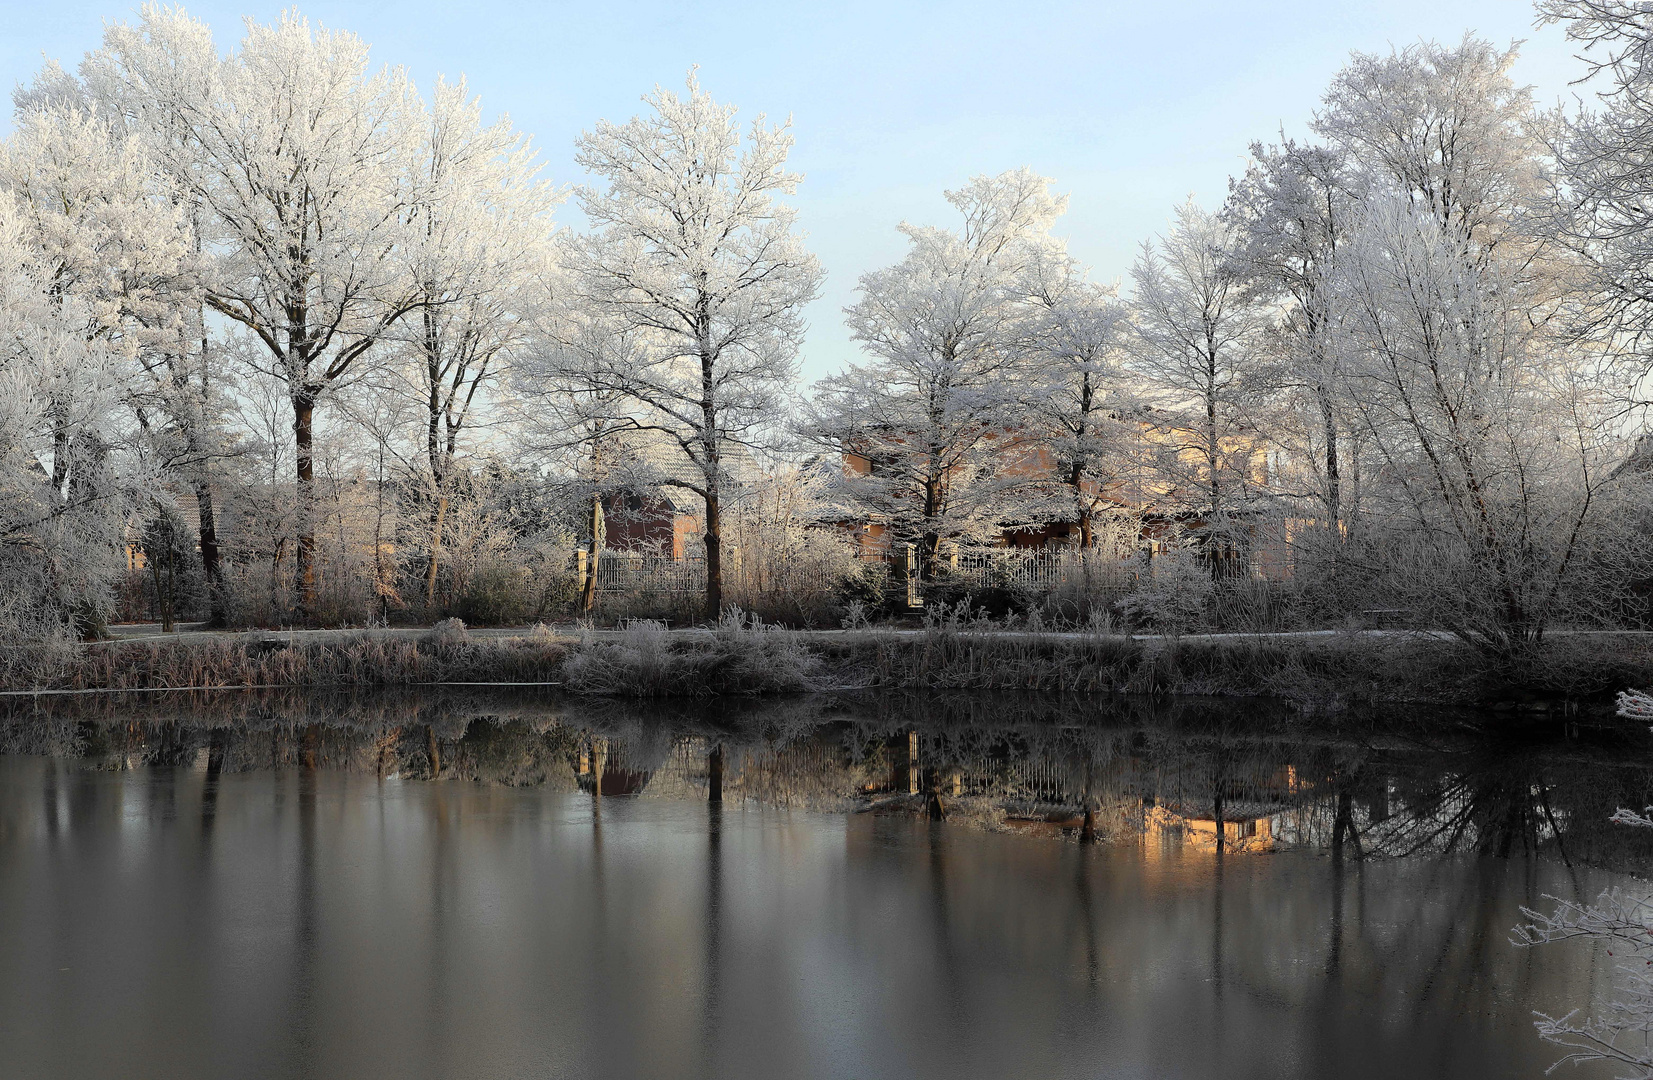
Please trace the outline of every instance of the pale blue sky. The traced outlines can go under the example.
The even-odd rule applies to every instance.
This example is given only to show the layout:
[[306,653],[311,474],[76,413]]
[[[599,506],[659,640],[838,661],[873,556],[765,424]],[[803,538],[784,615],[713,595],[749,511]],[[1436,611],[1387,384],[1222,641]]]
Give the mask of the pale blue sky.
[[[1558,27],[1533,28],[1532,6],[1522,0],[1392,0],[1366,3],[1276,2],[928,4],[842,0],[826,3],[543,3],[326,0],[299,6],[313,21],[354,31],[373,45],[375,62],[403,64],[426,86],[438,74],[465,74],[490,111],[504,110],[537,140],[555,182],[573,183],[572,140],[599,117],[620,121],[638,110],[638,97],[659,81],[679,86],[689,64],[700,64],[702,84],[721,100],[740,104],[743,115],[793,116],[797,140],[793,162],[807,177],[795,202],[829,278],[814,309],[803,361],[806,379],[834,370],[856,354],[839,317],[861,273],[900,258],[897,221],[951,222],[940,192],[977,173],[1030,165],[1071,195],[1071,209],[1058,230],[1101,280],[1124,276],[1139,242],[1164,228],[1173,206],[1190,194],[1214,207],[1253,139],[1302,130],[1323,88],[1352,50],[1381,51],[1425,37],[1454,42],[1470,29],[1500,44],[1526,39],[1516,76],[1553,103],[1580,71]],[[98,41],[104,20],[128,18],[136,6],[123,0],[0,0],[0,84],[26,80],[47,55],[71,67]],[[281,3],[216,0],[186,6],[210,24],[225,48],[239,39],[242,14],[272,20]]]

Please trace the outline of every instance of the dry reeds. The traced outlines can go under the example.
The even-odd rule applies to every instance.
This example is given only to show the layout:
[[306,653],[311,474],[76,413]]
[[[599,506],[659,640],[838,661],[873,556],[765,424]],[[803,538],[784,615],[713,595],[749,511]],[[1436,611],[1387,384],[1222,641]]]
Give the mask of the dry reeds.
[[217,635],[163,642],[109,643],[77,649],[42,649],[27,657],[11,656],[2,670],[7,690],[37,690],[208,688],[262,686],[366,686],[438,682],[555,682],[566,648],[546,635],[486,640],[432,637],[420,640],[367,631],[315,639],[271,637],[258,632],[237,636]]
[[118,690],[250,687],[377,687],[442,683],[522,683],[560,685],[579,694],[614,697],[691,697],[793,693],[856,687],[1031,691],[1064,694],[1210,695],[1282,698],[1316,705],[1392,701],[1480,704],[1536,698],[1609,699],[1621,689],[1653,685],[1653,635],[1581,634],[1549,637],[1513,667],[1446,636],[1372,632],[1182,636],[1115,634],[1103,621],[1083,632],[1045,630],[1035,618],[1011,628],[979,618],[935,617],[919,632],[871,628],[825,633],[788,631],[734,611],[709,630],[672,631],[657,622],[635,622],[615,635],[586,630],[577,641],[559,640],[543,628],[522,637],[478,640],[455,619],[421,638],[371,631],[323,636],[204,635],[171,641],[39,646],[0,650],[0,675],[7,690]]

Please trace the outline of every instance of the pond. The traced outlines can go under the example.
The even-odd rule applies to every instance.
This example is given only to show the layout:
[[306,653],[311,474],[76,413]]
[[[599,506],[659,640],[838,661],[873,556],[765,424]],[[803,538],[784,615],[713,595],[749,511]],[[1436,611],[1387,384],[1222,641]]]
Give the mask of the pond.
[[336,698],[236,693],[37,702],[14,707],[0,728],[0,1069],[8,1078],[996,1077],[1539,1077],[1561,1054],[1535,1036],[1531,1014],[1599,1005],[1610,991],[1611,960],[1586,942],[1515,948],[1510,930],[1548,895],[1588,900],[1653,868],[1650,837],[1606,821],[1617,807],[1653,803],[1647,731],[1604,722],[1411,711],[1321,719],[1235,702],[1086,703],[1031,698],[854,698],[640,706],[481,692]]

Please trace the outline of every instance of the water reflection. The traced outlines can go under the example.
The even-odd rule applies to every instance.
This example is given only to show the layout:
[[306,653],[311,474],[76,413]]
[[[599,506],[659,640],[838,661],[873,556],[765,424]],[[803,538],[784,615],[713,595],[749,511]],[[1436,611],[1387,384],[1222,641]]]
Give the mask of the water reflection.
[[1653,852],[1653,838],[1605,823],[1615,808],[1653,803],[1645,732],[1638,727],[1546,719],[1518,729],[1506,718],[1421,710],[1309,720],[1264,704],[1209,701],[1083,703],[1043,697],[823,697],[782,701],[640,706],[534,695],[381,693],[357,697],[267,693],[30,700],[0,717],[0,752],[49,755],[115,771],[160,765],[204,770],[207,775],[288,768],[343,770],[385,778],[460,779],[616,797],[752,801],[783,808],[904,815],[1094,842],[1142,841],[1146,848],[1249,853],[1313,847],[1339,859],[1448,853],[1538,854],[1636,872]]
[[0,1058],[14,1076],[1393,1076],[1538,1076],[1554,1057],[1531,1033],[1530,1010],[1564,1011],[1603,993],[1608,970],[1587,952],[1512,950],[1507,929],[1542,893],[1587,897],[1648,863],[1647,835],[1605,824],[1615,806],[1651,803],[1645,732],[1547,722],[1517,734],[1503,720],[1435,713],[1346,718],[1333,725],[1220,701],[1094,706],[1046,699],[824,699],[651,709],[527,696],[381,694],[339,698],[236,695],[167,700],[41,701],[6,720],[0,768]]

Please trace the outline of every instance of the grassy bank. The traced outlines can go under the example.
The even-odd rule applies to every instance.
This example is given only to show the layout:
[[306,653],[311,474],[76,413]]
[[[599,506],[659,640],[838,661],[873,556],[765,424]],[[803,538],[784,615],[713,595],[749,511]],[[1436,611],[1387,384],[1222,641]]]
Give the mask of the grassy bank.
[[362,631],[295,640],[251,631],[244,635],[182,635],[172,640],[63,645],[14,646],[0,652],[0,684],[5,689],[158,689],[291,686],[304,687],[382,686],[442,682],[533,682],[555,679],[568,653],[567,645],[544,633],[499,639],[473,640],[461,634],[409,637]]
[[1016,689],[1085,694],[1110,692],[1157,695],[1269,696],[1318,706],[1390,701],[1501,705],[1561,700],[1608,700],[1616,691],[1653,682],[1653,640],[1643,636],[1563,636],[1549,640],[1516,663],[1499,663],[1456,640],[1431,636],[1388,634],[1260,635],[1167,638],[949,634],[932,632],[908,638],[868,635],[829,650],[829,665],[847,672],[865,672],[875,685],[972,689]]
[[811,633],[731,620],[708,631],[668,631],[655,624],[639,624],[623,632],[558,635],[542,628],[518,636],[478,637],[450,624],[418,637],[363,631],[292,638],[253,633],[90,645],[14,646],[0,652],[0,685],[9,690],[387,686],[444,683],[540,683],[598,697],[682,697],[799,692],[852,688],[1019,690],[1074,694],[1267,696],[1319,706],[1389,701],[1508,705],[1561,700],[1607,700],[1620,689],[1653,685],[1653,637],[1642,635],[1564,635],[1551,638],[1516,664],[1500,664],[1451,639],[1393,634],[1274,635],[1162,638],[1099,634],[1053,634],[941,628]]

